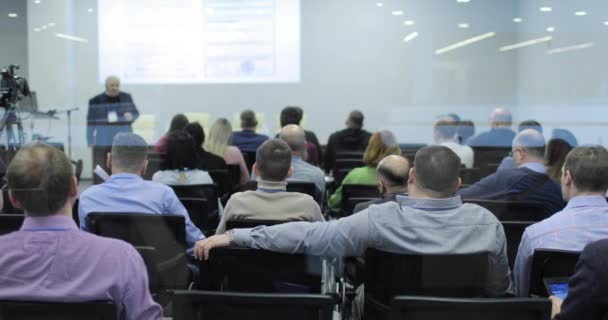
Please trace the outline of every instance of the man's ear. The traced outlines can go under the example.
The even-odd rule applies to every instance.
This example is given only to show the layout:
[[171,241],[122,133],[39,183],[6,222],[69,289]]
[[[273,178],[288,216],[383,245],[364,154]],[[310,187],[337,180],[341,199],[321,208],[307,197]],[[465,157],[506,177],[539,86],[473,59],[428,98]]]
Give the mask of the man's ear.
[[459,176],[456,186],[456,187],[454,191],[455,194],[461,187],[462,185],[462,180]]
[[287,174],[287,178],[291,177],[293,173],[293,168],[291,165],[290,167]]
[[258,162],[254,163],[252,168],[252,172],[254,172],[256,176],[257,177],[261,178],[261,177],[257,163]]
[[8,192],[10,202],[14,208],[21,209],[22,209],[22,206],[19,200],[14,196],[13,192],[9,190],[9,194]]
[[415,171],[413,167],[411,169],[410,167],[408,178],[408,185],[414,184],[415,182]]
[[144,162],[142,166],[141,173],[142,178],[144,176],[146,172],[148,167],[148,163],[149,163],[147,159],[145,160],[144,161]]
[[72,176],[70,183],[70,192],[69,196],[74,198],[78,197],[78,182],[76,177],[74,176]]
[[573,178],[571,174],[570,170],[565,170],[564,175],[564,184],[567,186],[571,186],[573,183]]
[[106,160],[106,164],[107,168],[111,169],[112,167],[112,157],[111,152],[108,152],[107,155]]

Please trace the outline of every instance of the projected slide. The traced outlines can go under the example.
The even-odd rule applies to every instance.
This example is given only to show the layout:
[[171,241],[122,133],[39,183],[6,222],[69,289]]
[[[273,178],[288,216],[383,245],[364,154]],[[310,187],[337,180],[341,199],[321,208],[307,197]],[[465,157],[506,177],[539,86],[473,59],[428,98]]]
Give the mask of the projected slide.
[[100,0],[98,5],[99,23],[99,76],[101,82],[107,75],[117,75],[126,83],[241,83],[300,82],[300,0]]

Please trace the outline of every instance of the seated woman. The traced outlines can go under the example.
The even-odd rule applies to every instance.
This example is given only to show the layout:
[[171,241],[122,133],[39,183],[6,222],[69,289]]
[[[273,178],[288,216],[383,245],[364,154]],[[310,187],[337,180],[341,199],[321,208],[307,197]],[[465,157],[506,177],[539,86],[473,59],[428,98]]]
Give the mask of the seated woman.
[[245,162],[245,160],[240,150],[236,147],[230,145],[232,136],[232,128],[229,121],[224,118],[220,118],[213,124],[210,130],[209,135],[204,144],[204,149],[223,158],[228,165],[233,164],[239,164],[241,171],[241,176],[240,183],[245,185],[249,180],[249,171]]
[[213,184],[213,180],[207,172],[196,168],[197,162],[197,157],[195,144],[193,138],[187,133],[183,131],[172,131],[167,138],[167,151],[164,160],[161,164],[160,170],[153,174],[152,180],[161,183],[171,185]]
[[154,147],[156,152],[161,153],[167,153],[167,138],[170,133],[176,131],[181,131],[187,126],[189,122],[187,117],[183,114],[176,114],[171,121],[170,127],[166,134],[161,137]]
[[546,148],[545,165],[547,169],[547,173],[552,179],[558,183],[560,183],[561,177],[561,171],[566,157],[571,150],[577,146],[577,141],[574,135],[569,130],[556,128],[552,131],[552,135],[548,143]]
[[329,203],[330,208],[336,210],[341,207],[342,197],[342,185],[349,184],[376,185],[378,181],[376,168],[379,162],[388,155],[401,155],[401,151],[393,133],[387,130],[383,130],[373,134],[370,139],[364,154],[363,159],[365,166],[353,169],[346,176],[342,182],[342,184],[330,198]]

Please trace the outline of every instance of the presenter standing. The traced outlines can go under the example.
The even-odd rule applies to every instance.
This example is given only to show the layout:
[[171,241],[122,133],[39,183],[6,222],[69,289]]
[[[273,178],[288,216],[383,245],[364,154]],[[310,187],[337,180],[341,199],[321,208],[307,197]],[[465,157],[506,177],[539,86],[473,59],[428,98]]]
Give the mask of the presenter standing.
[[89,100],[89,105],[87,119],[87,142],[89,146],[111,146],[113,138],[117,133],[124,132],[132,132],[131,124],[138,118],[139,113],[130,94],[120,91],[120,79],[114,76],[109,76],[105,82],[105,92],[98,95]]

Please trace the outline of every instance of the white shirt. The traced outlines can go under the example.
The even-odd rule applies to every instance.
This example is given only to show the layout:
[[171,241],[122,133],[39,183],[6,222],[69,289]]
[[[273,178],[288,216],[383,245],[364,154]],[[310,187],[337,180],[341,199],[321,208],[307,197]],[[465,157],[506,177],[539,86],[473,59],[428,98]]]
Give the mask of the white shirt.
[[468,146],[459,144],[455,142],[451,142],[442,142],[440,145],[444,146],[450,149],[455,153],[456,153],[461,160],[461,163],[464,164],[466,168],[472,168],[474,163],[474,152],[472,148]]
[[211,177],[206,171],[196,169],[194,170],[181,171],[169,170],[162,170],[155,172],[151,180],[157,182],[167,185],[182,185],[205,184],[212,184],[214,183]]

